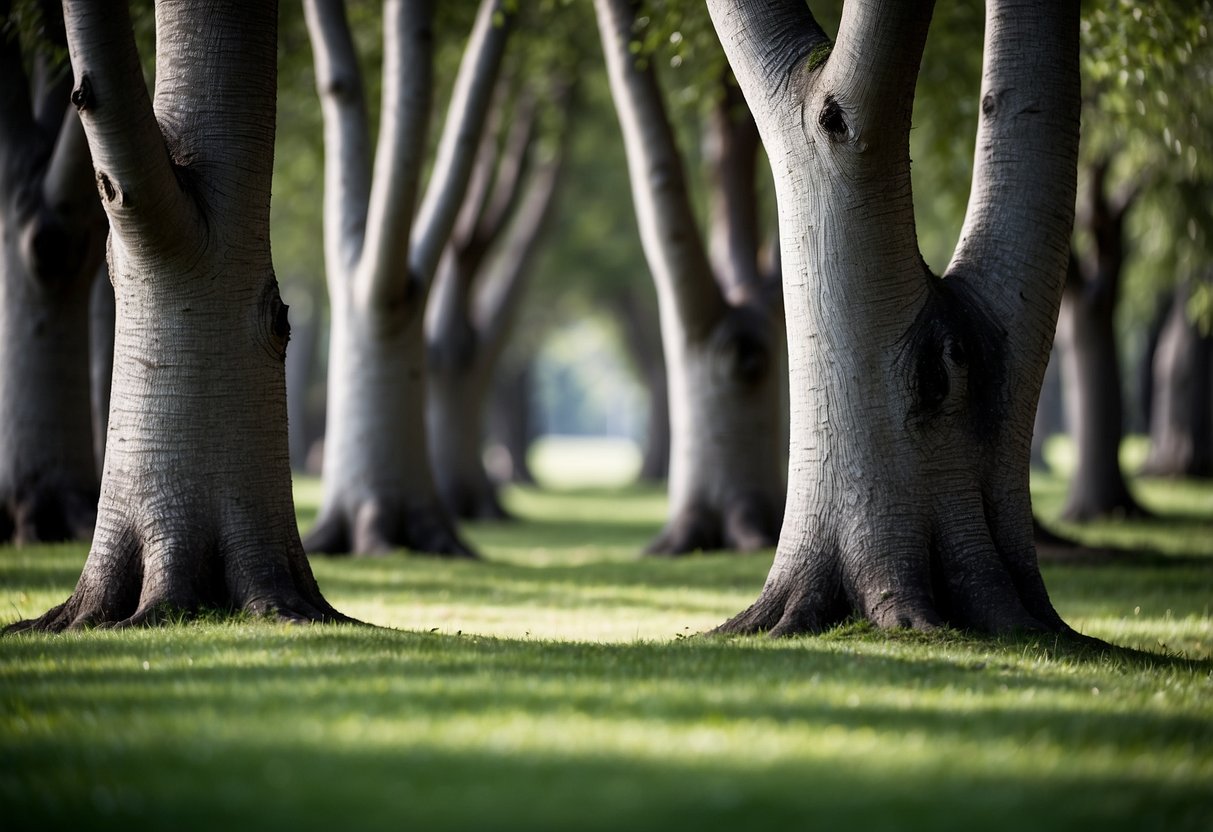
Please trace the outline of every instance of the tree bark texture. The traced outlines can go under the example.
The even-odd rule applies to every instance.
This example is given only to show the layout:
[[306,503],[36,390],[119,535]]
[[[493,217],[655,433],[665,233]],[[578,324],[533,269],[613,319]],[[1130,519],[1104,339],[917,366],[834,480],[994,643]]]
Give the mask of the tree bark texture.
[[914,87],[932,4],[853,0],[845,5],[837,42],[831,44],[801,0],[708,0],[709,11],[763,138],[776,179],[791,382],[791,429],[788,507],[774,563],[756,603],[720,627],[721,632],[787,634],[819,631],[853,615],[885,627],[931,628],[944,624],[996,633],[1020,628],[1065,631],[1041,580],[1035,554],[1028,477],[1032,424],[1062,289],[1075,196],[1079,101],[1077,2],[986,3],[985,62],[973,186],[960,244],[942,280],[928,272],[919,253],[914,224],[908,145]]
[[89,287],[103,254],[105,227],[93,185],[87,145],[77,116],[69,112],[70,72],[63,66],[60,80],[51,66],[27,79],[15,32],[3,32],[10,20],[9,2],[0,2],[0,247],[0,463],[0,542],[26,543],[84,538],[91,534],[96,512],[98,476],[93,447],[89,387]]
[[290,330],[271,264],[268,235],[276,86],[276,4],[215,0],[161,0],[156,5],[156,87],[149,101],[125,3],[96,4],[82,0],[65,5],[75,84],[73,96],[88,135],[97,181],[110,222],[109,263],[117,310],[111,407],[100,504],[92,548],[75,591],[66,603],[17,628],[56,630],[86,626],[149,624],[207,608],[238,610],[295,621],[344,620],[321,596],[300,543],[293,505],[287,445],[283,362]]
[[1152,403],[1150,410],[1150,451],[1141,472],[1146,475],[1176,477],[1213,477],[1213,335],[1201,333],[1189,314],[1187,307],[1189,292],[1186,284],[1177,290],[1154,353]]
[[611,90],[623,134],[638,225],[657,293],[669,394],[670,433],[669,522],[647,552],[666,555],[716,549],[755,550],[774,545],[783,513],[784,485],[780,448],[777,315],[758,281],[756,233],[749,233],[755,197],[753,174],[758,141],[738,142],[750,123],[748,112],[726,112],[714,126],[719,133],[713,155],[714,187],[736,189],[717,201],[712,237],[727,236],[726,255],[714,269],[694,217],[681,159],[652,65],[639,66],[630,46],[636,6],[627,0],[596,0],[595,4]]
[[1107,191],[1107,165],[1097,164],[1088,171],[1087,195],[1077,220],[1086,226],[1091,240],[1091,252],[1071,258],[1055,341],[1060,349],[1063,392],[1068,424],[1075,451],[1075,466],[1062,516],[1071,522],[1081,522],[1105,516],[1139,516],[1145,513],[1130,492],[1121,468],[1119,456],[1124,427],[1124,409],[1115,328],[1115,315],[1124,263],[1123,224],[1132,199],[1112,197]]
[[[516,318],[535,251],[550,212],[562,164],[563,140],[552,158],[536,164],[536,106],[530,89],[522,89],[515,98],[513,121],[505,125],[499,115],[510,90],[504,80],[499,83],[495,123],[484,133],[469,188],[439,269],[427,308],[426,331],[428,365],[427,434],[437,488],[448,511],[459,518],[497,520],[508,519],[483,461],[484,427],[490,383]],[[559,110],[568,108],[568,92],[556,96]],[[568,135],[567,124],[561,124],[562,135]],[[567,123],[567,113],[558,114]]]
[[381,118],[373,171],[370,166],[370,140],[362,80],[343,4],[337,0],[310,0],[304,5],[315,55],[317,83],[324,116],[326,153],[325,245],[332,323],[329,356],[323,499],[317,523],[305,542],[310,552],[372,554],[402,548],[442,555],[473,557],[471,549],[460,539],[436,491],[427,449],[424,314],[429,288],[467,188],[512,19],[502,1],[483,0],[457,77],[436,159],[420,207],[416,208],[432,96],[434,3],[423,0],[395,0],[384,5],[384,57]]

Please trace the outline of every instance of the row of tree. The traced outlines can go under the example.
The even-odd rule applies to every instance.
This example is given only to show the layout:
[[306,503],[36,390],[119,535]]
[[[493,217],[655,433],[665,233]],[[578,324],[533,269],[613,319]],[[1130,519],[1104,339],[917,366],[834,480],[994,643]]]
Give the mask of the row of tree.
[[[652,21],[630,0],[594,0],[609,89],[622,129],[637,221],[656,290],[669,406],[671,518],[651,552],[780,546],[763,594],[727,631],[812,632],[854,613],[886,626],[1066,629],[1050,605],[1036,565],[1027,471],[1034,414],[1060,304],[1073,331],[1082,329],[1062,288],[1105,278],[1129,201],[1107,202],[1098,164],[1089,180],[1093,268],[1069,254],[1078,167],[1078,4],[1040,2],[1031,14],[989,2],[973,178],[961,241],[941,278],[926,266],[918,245],[908,156],[915,87],[931,17],[930,3],[848,2],[833,41],[801,0],[707,4],[731,70],[705,60],[700,84],[714,88],[703,150],[710,177],[708,235],[701,234],[681,146],[644,39]],[[154,621],[165,612],[217,605],[301,620],[342,620],[318,592],[295,527],[286,441],[283,361],[290,330],[269,257],[269,200],[274,133],[277,11],[220,0],[158,0],[154,96],[149,98],[130,15],[67,0],[64,32],[74,75],[54,71],[54,50],[23,57],[19,36],[2,43],[6,293],[15,285],[43,302],[5,303],[0,372],[40,390],[4,413],[9,522],[19,540],[74,534],[92,526],[96,489],[88,411],[88,298],[104,231],[93,188],[109,221],[108,261],[116,312],[106,447],[92,549],[75,594],[28,628]],[[448,518],[501,514],[479,454],[483,405],[558,178],[576,99],[567,49],[509,51],[510,39],[536,39],[536,21],[503,0],[482,0],[470,27],[432,164],[428,152],[438,31],[460,15],[423,0],[385,3],[378,131],[373,152],[364,73],[344,2],[305,0],[325,129],[324,242],[331,319],[323,498],[309,551],[371,553],[400,547],[473,557]],[[761,232],[760,149],[766,148],[779,208],[778,247]],[[790,377],[790,443],[785,507],[780,399],[785,320]],[[50,425],[46,377],[72,384],[72,424]],[[682,4],[652,4],[655,11],[691,20]],[[53,43],[58,15],[47,7],[40,18]],[[1099,379],[1101,370],[1079,366],[1078,379]],[[528,10],[575,19],[570,8]],[[1104,343],[1086,354],[1114,356]]]

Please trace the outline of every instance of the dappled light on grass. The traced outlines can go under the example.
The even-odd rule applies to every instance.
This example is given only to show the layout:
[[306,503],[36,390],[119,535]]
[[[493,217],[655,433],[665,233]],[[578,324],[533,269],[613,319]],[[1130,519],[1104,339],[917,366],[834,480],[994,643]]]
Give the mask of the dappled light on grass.
[[[811,639],[694,637],[750,602],[769,569],[771,553],[644,560],[638,552],[664,518],[664,497],[652,488],[563,492],[510,489],[505,499],[522,522],[471,525],[466,532],[487,557],[481,564],[397,554],[378,559],[312,558],[319,583],[339,610],[393,629],[208,622],[151,630],[0,639],[0,804],[13,827],[337,828],[428,829],[734,829],[812,823],[823,828],[1040,829],[1204,829],[1213,816],[1213,615],[1213,554],[1199,516],[1189,526],[1152,528],[1164,545],[1107,562],[1047,563],[1044,576],[1063,615],[1085,633],[1158,654],[1079,654],[1045,640],[983,640],[951,632],[885,634],[855,623]],[[0,608],[5,622],[41,612],[70,594],[87,551],[80,545],[0,550]],[[318,494],[312,480],[296,486],[304,524]],[[1119,540],[1128,525],[1111,523],[1080,532]],[[1188,486],[1196,515],[1209,486]]]

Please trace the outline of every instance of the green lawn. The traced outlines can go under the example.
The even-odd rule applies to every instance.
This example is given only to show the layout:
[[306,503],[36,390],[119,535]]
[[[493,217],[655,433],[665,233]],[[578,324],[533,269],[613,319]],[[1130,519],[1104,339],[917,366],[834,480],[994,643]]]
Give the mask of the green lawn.
[[[885,635],[854,624],[820,637],[787,640],[683,638],[715,625],[754,598],[770,563],[770,553],[642,560],[635,554],[661,521],[664,501],[655,490],[510,491],[506,502],[524,521],[467,529],[488,562],[469,564],[400,555],[370,560],[313,559],[321,585],[340,610],[391,629],[209,622],[145,631],[0,639],[0,828],[217,828],[224,824],[267,829],[759,829],[781,824],[817,829],[1064,829],[1210,829],[1213,816],[1213,486],[1150,482],[1135,487],[1161,521],[1110,523],[1080,532],[1099,545],[1130,549],[1106,563],[1047,564],[1046,580],[1062,613],[1081,630],[1134,649],[1093,657],[1037,640],[988,641],[950,633]],[[83,546],[0,549],[0,622],[35,614],[68,596],[83,560]],[[1044,475],[1034,483],[1046,519],[1058,512],[1064,482]],[[317,485],[303,481],[298,490],[302,523],[314,517]]]

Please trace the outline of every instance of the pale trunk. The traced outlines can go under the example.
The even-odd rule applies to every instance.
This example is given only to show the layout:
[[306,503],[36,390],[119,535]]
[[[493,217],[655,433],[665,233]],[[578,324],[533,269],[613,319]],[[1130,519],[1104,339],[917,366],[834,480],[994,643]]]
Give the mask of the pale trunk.
[[155,623],[203,608],[244,611],[298,621],[342,620],[321,595],[303,552],[296,527],[287,446],[283,361],[289,329],[270,260],[268,211],[273,147],[277,11],[273,3],[248,5],[231,0],[163,0],[157,4],[157,68],[154,106],[148,101],[125,6],[68,3],[68,32],[77,84],[73,98],[82,113],[111,226],[109,261],[117,308],[112,400],[96,533],[81,578],[69,601],[37,620],[16,627],[54,630],[94,625]]
[[770,310],[743,288],[748,281],[737,274],[714,275],[691,207],[681,160],[652,68],[639,68],[629,47],[635,7],[625,0],[599,0],[595,3],[611,88],[627,152],[633,199],[646,257],[656,286],[668,385],[670,421],[669,522],[647,549],[651,554],[674,554],[723,548],[753,550],[774,544],[782,515],[784,494],[780,453],[776,348]]
[[1077,5],[1043,0],[1032,11],[987,3],[986,53],[974,183],[962,241],[943,281],[927,272],[917,247],[909,171],[908,138],[914,84],[931,5],[853,0],[845,6],[837,44],[830,45],[802,2],[709,1],[712,18],[758,124],[776,176],[791,385],[791,430],[788,506],[774,564],[757,602],[720,628],[727,632],[813,633],[856,614],[881,626],[931,628],[943,623],[989,631],[1023,628],[1066,629],[1048,600],[1036,563],[1028,486],[1028,463],[1032,421],[1056,312],[1073,209],[1078,106]]
[[326,152],[325,243],[332,318],[329,358],[323,499],[317,521],[306,542],[309,552],[371,554],[402,548],[443,555],[475,556],[457,534],[436,493],[427,450],[424,309],[429,287],[465,191],[506,41],[510,17],[498,1],[482,0],[456,83],[431,178],[420,208],[414,207],[425,146],[431,95],[434,3],[420,0],[385,5],[383,105],[373,175],[367,163],[369,141],[356,56],[342,5],[328,0],[310,0],[305,6],[316,59],[318,88],[324,108]]

